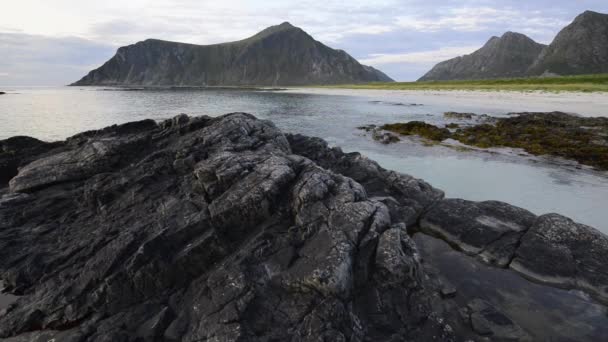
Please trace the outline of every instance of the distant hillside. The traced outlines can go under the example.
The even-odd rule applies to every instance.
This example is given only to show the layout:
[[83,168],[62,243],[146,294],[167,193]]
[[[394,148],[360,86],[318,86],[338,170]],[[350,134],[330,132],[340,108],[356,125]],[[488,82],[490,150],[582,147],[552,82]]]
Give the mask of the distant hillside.
[[386,83],[393,80],[377,69],[363,65],[342,50],[335,50],[315,40],[301,29],[286,23],[270,27],[247,39],[235,42],[203,46],[151,39],[118,49],[117,54],[99,68],[94,70],[72,85],[162,85],[191,86],[294,85],[355,83],[381,81]]
[[418,81],[463,80],[488,79],[548,75],[571,75],[608,73],[608,15],[590,11],[586,11],[561,31],[550,45],[546,46],[537,43],[522,34],[508,32],[500,38],[493,37],[480,49],[471,54],[445,61],[438,64]]
[[530,69],[529,75],[539,75],[545,73],[564,75],[599,73],[608,73],[608,14],[604,14],[587,11],[580,15],[569,25],[559,32],[554,40],[540,55]]
[[506,77],[520,77],[526,75],[527,71],[536,59],[546,45],[537,43],[528,37],[522,34],[511,32],[507,32],[501,37],[493,37],[480,49],[469,55],[458,57],[439,63],[418,81],[447,80],[472,79],[484,79]]

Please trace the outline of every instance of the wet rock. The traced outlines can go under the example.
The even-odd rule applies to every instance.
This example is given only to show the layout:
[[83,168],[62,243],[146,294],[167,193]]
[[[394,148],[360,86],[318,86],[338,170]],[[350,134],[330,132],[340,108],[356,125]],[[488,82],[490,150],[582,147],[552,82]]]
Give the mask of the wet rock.
[[526,333],[515,323],[508,317],[497,310],[487,302],[480,299],[475,299],[466,305],[466,307],[463,312],[464,317],[468,320],[472,328],[478,335],[487,336],[493,341],[532,341],[531,337]]
[[450,137],[450,131],[445,128],[440,128],[430,124],[424,122],[418,121],[411,121],[406,123],[402,123],[388,124],[381,126],[381,129],[393,132],[398,134],[405,135],[416,135],[430,140],[439,142],[444,140]]
[[445,199],[430,208],[420,219],[420,228],[423,232],[440,238],[464,253],[478,257],[485,262],[499,267],[510,268],[530,279],[554,286],[586,291],[600,301],[608,303],[608,278],[606,270],[608,250],[608,237],[591,227],[576,223],[569,219],[557,214],[549,214],[538,217],[523,209],[497,201],[475,202],[458,199]]
[[372,131],[372,138],[375,140],[380,142],[384,144],[389,144],[398,142],[400,140],[398,136],[392,133],[376,129],[376,130]]
[[400,140],[398,136],[390,132],[385,131],[375,125],[368,125],[364,126],[358,127],[359,130],[363,130],[370,133],[373,139],[384,144],[389,144],[398,142]]
[[450,298],[455,296],[457,292],[456,288],[448,281],[446,280],[440,280],[440,295],[444,298]]
[[445,199],[434,206],[424,214],[420,222],[420,228],[425,232],[440,237],[449,243],[468,254],[478,256],[486,262],[502,267],[507,267],[514,254],[521,237],[534,222],[536,216],[528,211],[502,202],[493,201],[475,202],[458,199]]
[[522,238],[510,267],[526,276],[539,281],[561,287],[585,290],[603,302],[608,303],[608,273],[605,268],[608,263],[608,237],[591,227],[580,224],[558,214],[547,214],[539,217]]
[[446,112],[443,114],[444,118],[453,119],[457,119],[461,120],[466,119],[472,119],[472,118],[477,116],[477,114],[471,113],[448,112],[447,112]]

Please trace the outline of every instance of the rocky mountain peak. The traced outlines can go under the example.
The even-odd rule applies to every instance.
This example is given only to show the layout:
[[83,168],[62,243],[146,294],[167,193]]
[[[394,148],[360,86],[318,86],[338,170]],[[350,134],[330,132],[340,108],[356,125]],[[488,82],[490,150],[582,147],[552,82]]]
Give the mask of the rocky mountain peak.
[[608,15],[591,11],[586,11],[575,18],[573,22],[560,31],[553,41],[539,56],[529,70],[529,75],[539,75],[546,73],[565,75],[603,73],[608,72]]
[[606,14],[601,13],[589,10],[587,10],[576,17],[573,23],[574,23],[582,21],[598,19],[605,19],[608,15]]
[[269,27],[246,39],[227,43],[210,45],[197,45],[151,39],[132,45],[120,48],[115,56],[99,68],[92,71],[73,85],[113,85],[156,86],[160,85],[183,86],[267,86],[377,82],[389,82],[393,80],[378,70],[364,66],[345,52],[332,49],[317,41],[303,30],[287,22]]
[[438,64],[430,71],[420,79],[421,81],[438,80],[473,79],[480,79],[502,77],[516,77],[524,75],[527,70],[545,46],[537,43],[530,38],[523,34],[514,32],[506,32],[500,37],[494,36],[489,39],[483,47],[471,54],[455,58]]

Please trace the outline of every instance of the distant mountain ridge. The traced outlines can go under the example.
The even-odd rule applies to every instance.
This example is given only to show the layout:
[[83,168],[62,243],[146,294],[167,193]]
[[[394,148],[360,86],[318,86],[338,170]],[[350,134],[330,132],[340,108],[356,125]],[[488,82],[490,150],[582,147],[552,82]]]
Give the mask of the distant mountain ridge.
[[150,39],[131,45],[119,48],[115,56],[100,67],[90,72],[80,80],[72,84],[80,86],[92,85],[181,86],[276,86],[377,82],[393,82],[391,78],[375,68],[363,65],[342,50],[335,50],[317,41],[301,29],[287,22],[268,28],[249,38],[233,42],[210,45],[198,45]]
[[523,34],[511,32],[507,32],[502,37],[493,37],[481,48],[471,54],[455,58],[439,63],[430,71],[421,78],[420,81],[437,80],[482,79],[504,77],[518,77],[526,75],[528,69],[542,51],[547,46],[537,43]]
[[501,38],[493,37],[480,49],[468,55],[458,57],[439,63],[418,80],[420,81],[458,80],[504,78],[534,76],[539,76],[545,74],[570,75],[583,74],[608,73],[608,15],[591,11],[586,11],[575,18],[571,24],[562,29],[550,45],[539,44],[523,34],[510,32],[505,33]]

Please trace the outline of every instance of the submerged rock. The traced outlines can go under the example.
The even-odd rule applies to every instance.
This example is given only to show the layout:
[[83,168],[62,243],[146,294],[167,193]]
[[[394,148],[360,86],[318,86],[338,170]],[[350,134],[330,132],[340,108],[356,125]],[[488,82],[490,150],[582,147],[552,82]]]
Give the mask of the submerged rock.
[[[451,243],[504,267],[511,256],[531,274],[549,273],[530,259],[527,244],[549,243],[539,250],[547,256],[553,249],[574,251],[584,270],[575,274],[575,285],[587,281],[597,287],[606,282],[600,275],[592,279],[593,272],[605,273],[597,255],[606,255],[605,244],[594,244],[585,255],[571,240],[557,242],[550,233],[542,240],[526,239],[529,233],[550,225],[523,210],[495,202],[476,203],[443,199],[443,192],[418,179],[384,169],[358,153],[345,153],[317,138],[282,134],[273,124],[240,112],[216,118],[179,116],[163,122],[143,121],[83,133],[53,145],[25,139],[19,150],[18,173],[0,187],[0,272],[9,292],[21,297],[0,314],[0,337],[12,341],[50,340],[89,341],[402,341],[454,341],[484,335],[489,331],[496,336],[527,336],[513,324],[506,325],[496,321],[497,314],[484,309],[469,311],[474,326],[457,318],[454,299],[462,300],[455,288],[426,274],[419,251],[408,232],[418,225],[452,238]],[[585,226],[575,227],[581,236],[596,237]],[[4,147],[16,142],[1,141]]]

